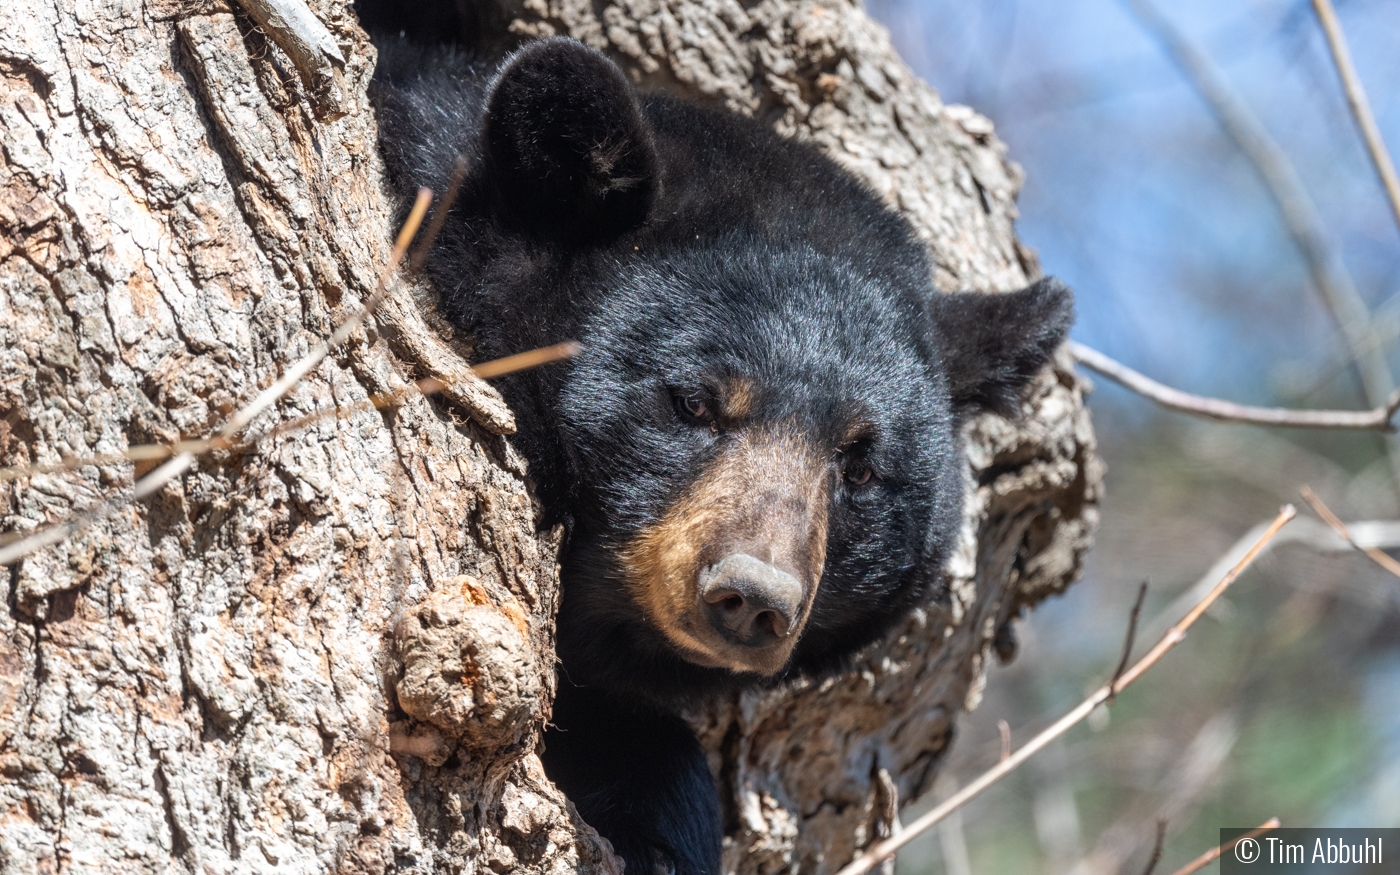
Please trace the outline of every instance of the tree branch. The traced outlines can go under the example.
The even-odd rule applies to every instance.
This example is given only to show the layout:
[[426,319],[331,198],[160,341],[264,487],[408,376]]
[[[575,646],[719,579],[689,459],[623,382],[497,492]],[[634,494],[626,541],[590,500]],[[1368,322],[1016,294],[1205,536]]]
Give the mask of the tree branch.
[[1076,707],[1006,759],[987,771],[944,802],[905,827],[901,833],[878,843],[840,870],[837,875],[860,875],[894,854],[907,843],[945,818],[1018,767],[1056,738],[1062,735],[1099,706],[1128,687],[1185,638],[1186,632],[1257,557],[1284,525],[1297,514],[1292,505],[1285,505],[1254,546],[1184,617],[1170,628],[1148,653],[1126,671],[1102,686]]
[[1305,485],[1301,490],[1302,497],[1328,526],[1353,547],[1362,552],[1383,568],[1400,578],[1400,562],[1381,551],[1378,547],[1361,545],[1353,535],[1348,526],[1327,507],[1311,488]]
[[1152,875],[1163,854],[1167,823],[1167,819],[1159,818],[1156,825],[1156,831],[1154,845],[1147,865],[1142,875]]
[[1273,817],[1260,826],[1230,841],[1209,850],[1191,862],[1176,871],[1173,875],[1189,875],[1201,869],[1218,858],[1225,852],[1233,849],[1236,844],[1247,838],[1255,838],[1264,833],[1279,827],[1281,822],[1278,817]]
[[1375,120],[1363,85],[1355,69],[1345,37],[1331,0],[1314,0],[1312,4],[1323,29],[1351,111],[1388,198],[1396,223],[1400,226],[1400,180]]
[[1074,341],[1069,341],[1069,349],[1076,361],[1088,368],[1169,409],[1218,420],[1273,426],[1331,429],[1366,430],[1392,432],[1396,429],[1391,422],[1400,408],[1400,391],[1393,392],[1384,405],[1368,411],[1305,410],[1251,406],[1187,393],[1162,384],[1091,348]]
[[[1112,691],[1117,682],[1129,665],[1143,605],[1148,589],[1148,581],[1144,580],[1141,584],[1131,612],[1128,627],[1120,660],[1108,685]],[[1111,691],[1107,703],[1111,705],[1116,698],[1116,692]]]
[[371,396],[358,402],[323,409],[277,425],[257,438],[237,441],[219,436],[161,444],[135,445],[120,452],[84,457],[68,458],[58,463],[0,468],[0,482],[26,478],[31,476],[127,462],[160,460],[184,453],[199,455],[222,450],[246,450],[271,437],[282,435],[330,418],[345,418],[354,413],[372,409],[385,409],[399,405],[415,394],[433,395],[467,379],[486,380],[569,358],[582,350],[576,342],[567,341],[482,363],[460,372],[425,378],[398,388]]

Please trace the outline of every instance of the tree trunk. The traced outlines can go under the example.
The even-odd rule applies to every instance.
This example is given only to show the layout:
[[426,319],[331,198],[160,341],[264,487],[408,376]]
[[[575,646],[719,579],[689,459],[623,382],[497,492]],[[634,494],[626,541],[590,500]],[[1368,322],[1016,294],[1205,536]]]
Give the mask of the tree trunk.
[[[535,753],[552,692],[557,532],[540,532],[523,464],[506,439],[512,416],[489,386],[471,381],[387,412],[363,411],[268,436],[276,423],[403,386],[407,378],[460,371],[467,345],[421,315],[422,290],[400,281],[373,320],[251,426],[254,447],[206,455],[182,478],[72,537],[9,566],[0,640],[0,871],[368,871],[618,872],[612,853],[545,778]],[[219,0],[33,0],[0,8],[0,465],[50,463],[211,432],[367,299],[388,256],[391,216],[365,91],[375,56],[344,0],[311,2],[345,58],[332,105],[316,97],[260,26]],[[1034,385],[1023,423],[986,415],[969,425],[969,509],[948,589],[844,677],[727,702],[693,718],[712,755],[728,818],[727,866],[737,872],[829,872],[890,826],[898,804],[930,786],[959,710],[974,704],[987,659],[1018,611],[1073,580],[1093,527],[1099,475],[1080,382],[1064,357]],[[528,0],[491,7],[498,41],[567,32],[611,54],[640,81],[766,118],[782,133],[816,142],[907,214],[933,251],[940,288],[1019,288],[1037,268],[1011,229],[1019,174],[983,117],[943,103],[897,59],[883,30],[844,0],[626,0]],[[150,465],[125,463],[29,476],[0,486],[0,546],[129,489]]]

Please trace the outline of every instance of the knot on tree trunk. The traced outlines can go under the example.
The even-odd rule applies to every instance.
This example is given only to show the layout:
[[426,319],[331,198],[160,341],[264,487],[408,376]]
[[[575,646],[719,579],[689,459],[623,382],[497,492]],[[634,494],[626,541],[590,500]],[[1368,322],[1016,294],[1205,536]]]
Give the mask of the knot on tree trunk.
[[435,726],[463,746],[478,749],[507,747],[518,743],[542,714],[544,695],[524,613],[513,604],[500,607],[485,603],[482,592],[469,577],[460,585],[435,594],[411,610],[395,627],[396,646],[404,669],[396,687],[400,707],[414,719]]

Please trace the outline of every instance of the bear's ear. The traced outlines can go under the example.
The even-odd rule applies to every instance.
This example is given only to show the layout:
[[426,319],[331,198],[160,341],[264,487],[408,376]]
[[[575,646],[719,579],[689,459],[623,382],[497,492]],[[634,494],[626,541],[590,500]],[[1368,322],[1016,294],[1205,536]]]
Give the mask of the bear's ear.
[[1045,278],[1020,291],[1005,294],[963,293],[935,295],[929,307],[942,343],[943,361],[953,403],[960,408],[977,407],[1011,415],[1016,411],[1020,392],[1065,338],[1073,319],[1073,292],[1055,278]]
[[653,140],[636,95],[619,68],[599,53],[572,39],[552,38],[527,45],[508,60],[490,88],[482,134],[487,185],[492,189],[501,216],[531,232],[570,237],[609,237],[645,221],[659,185],[658,160]]

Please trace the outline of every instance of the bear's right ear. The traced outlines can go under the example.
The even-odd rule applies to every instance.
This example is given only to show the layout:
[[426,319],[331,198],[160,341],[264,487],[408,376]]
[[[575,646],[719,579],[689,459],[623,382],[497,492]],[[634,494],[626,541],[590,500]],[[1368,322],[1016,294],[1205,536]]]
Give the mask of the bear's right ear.
[[553,236],[596,238],[614,235],[645,221],[659,186],[659,164],[653,140],[636,95],[620,69],[603,55],[569,38],[552,38],[527,45],[508,60],[490,88],[482,134],[487,185],[493,190],[499,215],[527,231]]

